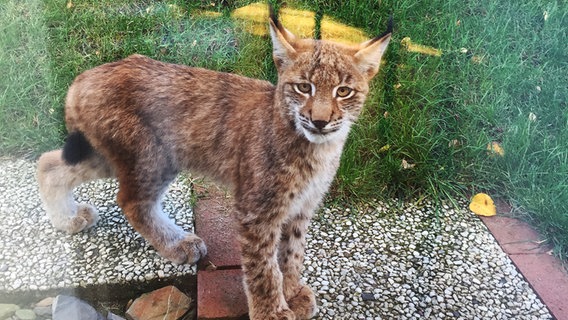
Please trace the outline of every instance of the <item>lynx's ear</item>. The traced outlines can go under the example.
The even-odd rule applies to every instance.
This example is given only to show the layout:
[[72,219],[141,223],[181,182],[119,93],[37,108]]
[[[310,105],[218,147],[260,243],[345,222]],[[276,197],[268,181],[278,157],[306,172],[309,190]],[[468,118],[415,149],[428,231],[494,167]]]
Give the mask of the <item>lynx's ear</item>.
[[375,38],[365,42],[359,45],[359,51],[354,56],[356,62],[362,73],[366,74],[369,80],[378,72],[382,57],[390,41],[393,28],[392,15],[389,19],[389,23],[386,31],[381,35]]
[[277,18],[277,14],[274,10],[272,6],[270,6],[270,13],[269,28],[273,46],[273,58],[278,70],[285,66],[290,62],[295,59],[296,55],[296,51],[293,46],[294,42],[296,41],[296,37],[292,33],[282,26],[282,25]]

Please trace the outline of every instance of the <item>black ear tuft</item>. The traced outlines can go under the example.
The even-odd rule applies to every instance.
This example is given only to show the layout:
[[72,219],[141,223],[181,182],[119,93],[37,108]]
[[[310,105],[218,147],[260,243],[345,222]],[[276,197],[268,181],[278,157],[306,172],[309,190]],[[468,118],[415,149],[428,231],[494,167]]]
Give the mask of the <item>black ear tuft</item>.
[[270,1],[269,2],[269,16],[272,21],[276,24],[278,23],[278,12]]
[[378,40],[389,34],[392,34],[393,32],[393,23],[394,25],[393,18],[393,14],[389,15],[389,19],[387,25],[387,30],[380,35],[374,38],[373,41],[373,42]]
[[393,15],[391,14],[390,13],[388,22],[387,27],[387,29],[385,33],[385,35],[389,33],[393,33],[393,23],[394,25],[393,19]]
[[282,4],[278,1],[276,1],[277,6],[276,8],[273,4],[273,1],[269,1],[268,5],[269,7],[269,17],[270,19],[278,29],[282,29],[282,26],[279,20],[279,9],[281,5]]
[[66,163],[70,165],[74,165],[86,159],[93,153],[93,149],[91,145],[86,138],[83,133],[79,131],[76,131],[69,134],[63,148],[63,158]]

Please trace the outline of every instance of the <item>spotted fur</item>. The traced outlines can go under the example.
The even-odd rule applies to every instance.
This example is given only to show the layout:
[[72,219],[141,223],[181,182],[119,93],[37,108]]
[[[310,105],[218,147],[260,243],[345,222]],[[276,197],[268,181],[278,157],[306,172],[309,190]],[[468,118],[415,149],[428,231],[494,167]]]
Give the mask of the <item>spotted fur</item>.
[[381,58],[390,39],[390,33],[353,47],[319,40],[298,39],[274,18],[269,26],[274,49],[273,54],[279,77],[277,85],[236,75],[156,61],[137,54],[87,71],[77,77],[69,89],[66,101],[66,123],[70,136],[64,152],[57,150],[42,155],[38,164],[38,181],[44,206],[54,226],[69,233],[75,233],[94,225],[97,219],[97,210],[90,205],[74,203],[72,189],[83,182],[104,177],[117,177],[119,183],[118,202],[131,225],[164,257],[176,263],[194,263],[207,253],[202,239],[176,226],[162,211],[160,200],[168,185],[180,171],[187,170],[210,177],[228,186],[234,195],[235,204],[234,213],[238,221],[245,285],[251,319],[309,319],[317,312],[315,298],[312,290],[300,281],[309,221],[331,183],[339,163],[341,152],[351,126],[357,120],[368,92],[368,82],[378,71]]

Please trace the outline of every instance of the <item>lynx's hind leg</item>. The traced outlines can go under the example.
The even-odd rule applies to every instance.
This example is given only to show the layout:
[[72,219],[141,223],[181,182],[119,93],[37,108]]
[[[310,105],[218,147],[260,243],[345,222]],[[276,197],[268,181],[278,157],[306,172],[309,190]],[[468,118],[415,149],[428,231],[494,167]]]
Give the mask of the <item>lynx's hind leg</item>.
[[96,210],[93,206],[86,204],[77,204],[73,197],[73,188],[85,182],[93,180],[112,176],[112,171],[105,160],[99,155],[95,153],[90,154],[86,159],[82,159],[76,164],[68,164],[63,158],[63,150],[56,150],[43,154],[38,161],[37,177],[39,186],[40,196],[48,216],[53,226],[57,229],[72,234],[76,233],[93,226],[98,221],[98,214]]

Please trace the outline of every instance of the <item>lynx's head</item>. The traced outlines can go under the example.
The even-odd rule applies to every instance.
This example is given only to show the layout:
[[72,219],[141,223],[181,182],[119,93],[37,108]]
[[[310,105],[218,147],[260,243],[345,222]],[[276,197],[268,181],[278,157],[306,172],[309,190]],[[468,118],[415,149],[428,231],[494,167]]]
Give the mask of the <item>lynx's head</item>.
[[322,143],[339,139],[345,139],[351,126],[359,116],[369,89],[368,83],[378,71],[382,57],[390,40],[392,31],[392,23],[383,35],[355,46],[348,46],[322,40],[300,39],[283,27],[276,17],[275,12],[271,10],[270,26],[269,27],[273,45],[273,56],[278,72],[277,90],[295,124],[296,130],[312,143]]

